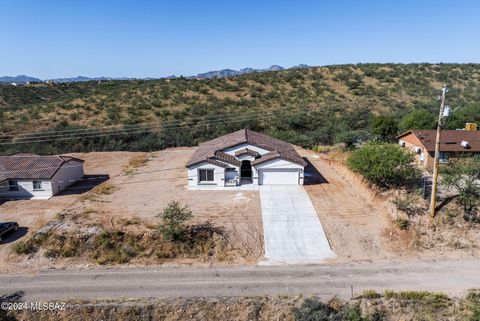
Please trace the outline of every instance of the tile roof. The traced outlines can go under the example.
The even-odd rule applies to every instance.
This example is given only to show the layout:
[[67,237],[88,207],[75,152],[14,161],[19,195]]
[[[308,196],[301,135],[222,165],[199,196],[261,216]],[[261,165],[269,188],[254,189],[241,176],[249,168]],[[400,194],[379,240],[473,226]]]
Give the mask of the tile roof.
[[253,150],[251,150],[247,148],[244,148],[240,150],[236,152],[235,151],[235,156],[246,155],[252,156],[253,157],[257,157],[261,155],[257,152]]
[[83,163],[85,161],[68,156],[44,156],[32,154],[21,154],[16,154],[8,156],[0,156],[0,181],[10,179],[49,179],[65,164],[73,160],[79,161]]
[[[480,152],[480,131],[451,130],[442,130],[440,142],[440,151],[445,152]],[[415,135],[421,142],[428,152],[434,152],[435,148],[436,130],[412,130],[397,136],[398,139],[409,134]],[[465,148],[461,146],[461,141],[466,141],[469,143],[469,147]]]
[[217,159],[226,163],[236,166],[241,166],[241,161],[238,160],[235,156],[225,153],[221,151],[216,151],[215,154],[215,159]]
[[262,148],[271,152],[259,158],[251,163],[253,164],[267,156],[268,160],[279,158],[287,160],[305,167],[306,165],[305,161],[301,158],[292,145],[284,141],[270,137],[266,135],[247,129],[244,129],[228,134],[200,144],[199,146],[190,160],[186,165],[187,167],[209,159],[215,159],[220,160],[223,155],[218,153],[229,147],[233,147],[243,143],[247,143]]

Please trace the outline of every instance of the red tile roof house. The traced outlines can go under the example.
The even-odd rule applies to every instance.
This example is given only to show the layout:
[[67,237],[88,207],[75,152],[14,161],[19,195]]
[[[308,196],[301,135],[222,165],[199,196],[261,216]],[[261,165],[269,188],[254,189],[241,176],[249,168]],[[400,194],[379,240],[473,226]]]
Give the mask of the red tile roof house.
[[303,185],[304,168],[307,164],[291,144],[248,129],[243,129],[200,144],[198,148],[186,166],[188,170],[188,187],[210,185],[221,187],[231,187],[248,184],[259,185]]
[[83,160],[68,156],[43,156],[32,154],[15,154],[10,156],[0,156],[0,199],[48,199],[57,194],[80,179],[84,176]]
[[[480,131],[454,130],[442,130],[441,134],[439,163],[448,163],[448,160],[467,155],[480,154]],[[410,149],[416,154],[416,161],[424,168],[429,171],[433,171],[433,162],[435,151],[436,130],[411,130],[397,136],[400,146]]]

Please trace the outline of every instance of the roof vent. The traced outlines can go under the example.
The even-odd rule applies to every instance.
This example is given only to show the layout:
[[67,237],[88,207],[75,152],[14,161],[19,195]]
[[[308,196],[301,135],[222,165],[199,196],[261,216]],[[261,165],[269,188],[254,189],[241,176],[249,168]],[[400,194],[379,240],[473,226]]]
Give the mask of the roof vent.
[[469,142],[467,141],[463,141],[462,139],[461,144],[461,146],[466,149],[470,147]]
[[421,147],[415,147],[415,153],[417,154],[421,154],[422,150]]
[[399,144],[401,147],[405,147],[405,141],[401,140],[399,140]]

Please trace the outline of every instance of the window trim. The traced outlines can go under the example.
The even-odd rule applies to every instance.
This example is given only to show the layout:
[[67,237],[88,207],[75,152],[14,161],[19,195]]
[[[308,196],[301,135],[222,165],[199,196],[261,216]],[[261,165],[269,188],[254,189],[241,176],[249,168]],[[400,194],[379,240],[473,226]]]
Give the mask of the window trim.
[[17,180],[8,180],[8,191],[19,191],[19,187],[18,182]]
[[[32,180],[33,190],[34,191],[44,191],[43,185],[43,181],[35,180],[33,182]],[[35,183],[39,183],[40,184],[40,188],[35,188]]]
[[[202,169],[198,169],[198,183],[201,184],[215,184],[215,169],[211,168],[200,168]],[[203,171],[205,171],[205,179],[207,180],[202,180],[201,173]],[[208,173],[210,172],[212,173],[211,180],[208,180]]]

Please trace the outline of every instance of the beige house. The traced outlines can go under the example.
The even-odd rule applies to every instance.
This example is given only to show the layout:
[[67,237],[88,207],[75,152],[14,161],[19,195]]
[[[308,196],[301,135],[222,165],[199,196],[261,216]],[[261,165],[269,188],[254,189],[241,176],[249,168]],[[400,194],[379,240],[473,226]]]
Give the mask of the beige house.
[[[441,133],[439,163],[447,163],[451,159],[466,155],[480,154],[480,131],[456,130],[443,130]],[[416,156],[416,160],[420,166],[432,172],[433,166],[433,162],[435,151],[436,130],[410,130],[396,137],[401,147],[410,149]]]

